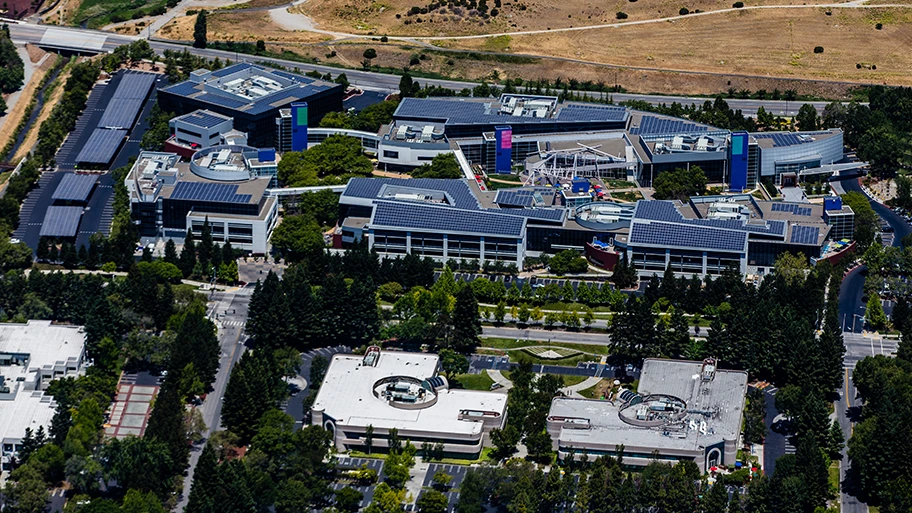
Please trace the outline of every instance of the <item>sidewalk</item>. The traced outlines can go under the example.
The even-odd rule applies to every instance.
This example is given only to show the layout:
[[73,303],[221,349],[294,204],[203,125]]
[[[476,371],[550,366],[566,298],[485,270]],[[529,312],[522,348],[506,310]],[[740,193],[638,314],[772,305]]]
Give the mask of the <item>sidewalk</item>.
[[508,379],[498,370],[494,370],[488,369],[487,372],[488,376],[493,379],[497,383],[503,386],[499,391],[508,392],[513,386],[512,382]]
[[598,377],[590,377],[580,383],[566,387],[560,389],[560,392],[564,393],[565,396],[577,398],[585,398],[578,392],[592,387],[599,383],[604,378]]

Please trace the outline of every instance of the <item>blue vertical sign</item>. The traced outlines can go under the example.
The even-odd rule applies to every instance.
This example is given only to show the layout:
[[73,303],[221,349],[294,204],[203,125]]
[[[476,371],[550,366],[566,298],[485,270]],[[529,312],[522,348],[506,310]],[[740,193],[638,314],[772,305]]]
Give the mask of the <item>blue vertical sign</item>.
[[495,127],[495,172],[499,174],[509,174],[512,170],[512,128],[508,126]]
[[292,132],[291,137],[292,147],[292,151],[302,151],[307,149],[308,139],[308,104],[305,102],[295,102],[291,104],[292,123]]
[[730,189],[737,191],[744,191],[747,187],[748,141],[748,134],[744,131],[740,131],[731,133],[731,142],[729,147],[730,165],[731,172]]

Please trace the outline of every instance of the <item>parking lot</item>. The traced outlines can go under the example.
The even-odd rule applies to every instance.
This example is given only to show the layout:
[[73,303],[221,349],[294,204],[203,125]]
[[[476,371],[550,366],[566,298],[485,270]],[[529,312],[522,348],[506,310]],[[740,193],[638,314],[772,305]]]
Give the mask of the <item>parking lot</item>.
[[[376,471],[378,476],[378,483],[384,480],[383,467],[384,461],[379,459],[341,457],[336,460],[336,469],[342,471],[359,469],[363,466]],[[346,480],[336,481],[330,487],[335,491],[350,487],[362,493],[364,496],[361,503],[361,508],[365,508],[372,500],[376,484],[368,485],[358,485],[351,483]]]

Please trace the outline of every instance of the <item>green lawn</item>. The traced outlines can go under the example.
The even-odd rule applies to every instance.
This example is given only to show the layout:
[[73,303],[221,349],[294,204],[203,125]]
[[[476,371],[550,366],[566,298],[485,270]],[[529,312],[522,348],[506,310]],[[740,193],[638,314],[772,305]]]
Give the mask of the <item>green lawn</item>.
[[110,23],[114,23],[139,18],[157,13],[164,14],[166,7],[166,0],[83,0],[72,19],[72,25],[79,25],[86,21],[88,28],[99,28]]
[[588,376],[578,376],[562,375],[564,386],[570,386],[575,385],[581,383],[587,379],[588,379]]
[[577,392],[584,397],[591,399],[601,399],[596,393],[598,387],[602,384],[600,382],[593,386]]
[[459,383],[463,389],[488,391],[495,380],[489,377],[486,371],[483,371],[479,374],[460,374],[455,377],[455,381]]
[[[608,346],[559,342],[553,342],[549,343],[545,340],[535,340],[498,338],[494,337],[488,338],[483,337],[481,340],[481,347],[509,350],[525,347],[534,346],[550,346],[576,350],[582,352],[603,355],[609,354]],[[548,332],[542,331],[542,337],[544,338]]]
[[828,480],[831,490],[838,494],[840,488],[839,469],[839,462],[832,462],[828,470]]
[[530,356],[529,354],[522,351],[511,352],[511,360],[519,362],[528,361],[534,364],[563,366],[576,367],[579,362],[591,361],[595,358],[591,355],[583,354],[566,358],[558,359],[543,359]]
[[637,186],[634,182],[612,179],[610,179],[605,182],[608,187],[612,189],[632,188]]
[[489,181],[487,185],[489,190],[493,190],[513,188],[517,188],[522,186],[522,183],[520,182],[503,183],[501,182]]
[[643,195],[637,191],[631,192],[622,192],[610,193],[613,198],[631,202],[643,199]]

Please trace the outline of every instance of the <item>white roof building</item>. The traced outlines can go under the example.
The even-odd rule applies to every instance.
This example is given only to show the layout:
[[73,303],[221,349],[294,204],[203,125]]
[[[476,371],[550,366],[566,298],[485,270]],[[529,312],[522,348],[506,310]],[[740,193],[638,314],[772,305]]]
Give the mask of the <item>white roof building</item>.
[[398,430],[399,437],[419,446],[424,442],[444,444],[444,452],[463,456],[480,454],[486,434],[494,427],[502,427],[505,421],[507,397],[505,393],[450,389],[445,377],[437,376],[439,358],[437,354],[384,351],[372,346],[365,355],[338,354],[333,357],[312,409],[312,423],[332,431],[336,447],[341,450],[364,449],[366,444],[365,434],[369,425],[373,430],[372,447],[380,449],[386,448],[390,429]]
[[42,425],[47,431],[57,405],[44,392],[50,382],[61,377],[78,375],[85,370],[85,332],[82,326],[52,325],[51,321],[31,320],[24,324],[0,324],[0,459],[3,469],[7,469],[18,450],[27,427],[34,432]]

